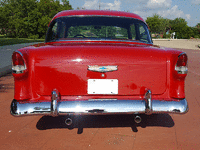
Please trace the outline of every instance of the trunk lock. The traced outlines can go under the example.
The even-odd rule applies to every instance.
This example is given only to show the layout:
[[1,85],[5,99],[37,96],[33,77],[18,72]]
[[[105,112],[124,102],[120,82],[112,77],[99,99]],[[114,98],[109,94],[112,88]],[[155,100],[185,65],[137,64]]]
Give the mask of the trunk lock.
[[103,77],[105,77],[105,74],[100,75]]

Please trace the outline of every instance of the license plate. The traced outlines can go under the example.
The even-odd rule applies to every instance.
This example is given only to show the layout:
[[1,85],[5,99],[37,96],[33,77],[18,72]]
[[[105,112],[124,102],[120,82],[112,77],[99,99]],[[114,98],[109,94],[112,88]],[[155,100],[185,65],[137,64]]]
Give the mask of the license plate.
[[118,80],[116,79],[88,79],[88,90],[87,88],[88,94],[118,94]]

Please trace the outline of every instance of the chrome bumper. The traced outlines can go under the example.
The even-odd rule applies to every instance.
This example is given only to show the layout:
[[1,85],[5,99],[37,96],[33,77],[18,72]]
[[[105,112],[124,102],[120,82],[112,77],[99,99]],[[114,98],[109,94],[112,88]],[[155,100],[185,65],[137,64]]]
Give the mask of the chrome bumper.
[[48,115],[55,116],[59,115],[84,114],[88,115],[89,114],[95,115],[96,114],[118,114],[122,113],[129,114],[141,114],[164,113],[174,113],[183,114],[187,112],[188,110],[188,106],[187,101],[186,99],[182,99],[177,101],[169,101],[151,100],[151,92],[152,91],[148,90],[145,95],[145,100],[124,100],[102,99],[93,99],[85,101],[64,101],[59,99],[59,95],[57,91],[53,91],[52,94],[52,98],[51,102],[45,102],[31,103],[19,102],[15,100],[12,101],[11,106],[11,114],[15,116],[36,115]]

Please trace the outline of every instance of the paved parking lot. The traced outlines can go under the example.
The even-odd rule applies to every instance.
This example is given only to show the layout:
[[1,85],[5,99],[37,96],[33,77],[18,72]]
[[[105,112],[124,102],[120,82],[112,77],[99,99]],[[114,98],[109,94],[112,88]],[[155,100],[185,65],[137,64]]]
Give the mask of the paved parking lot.
[[76,122],[71,128],[67,128],[64,122],[65,117],[49,117],[41,116],[19,117],[14,117],[10,115],[10,104],[14,96],[14,80],[12,76],[8,75],[0,78],[0,125],[0,150],[18,150],[46,149],[55,150],[59,149],[78,150],[90,149],[99,150],[200,150],[200,60],[199,62],[200,54],[200,50],[184,50],[189,55],[189,72],[186,81],[186,98],[189,104],[189,111],[186,115],[166,114],[162,114],[143,117],[143,121],[140,125],[135,125],[132,115],[100,116],[84,116],[75,118]]

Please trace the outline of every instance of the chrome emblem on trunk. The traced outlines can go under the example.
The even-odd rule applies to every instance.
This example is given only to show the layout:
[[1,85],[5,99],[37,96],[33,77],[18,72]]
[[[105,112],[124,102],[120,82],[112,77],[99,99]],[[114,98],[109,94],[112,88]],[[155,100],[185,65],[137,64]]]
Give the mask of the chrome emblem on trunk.
[[93,66],[88,66],[88,70],[92,71],[101,72],[109,72],[118,70],[117,66],[101,66],[95,65]]

